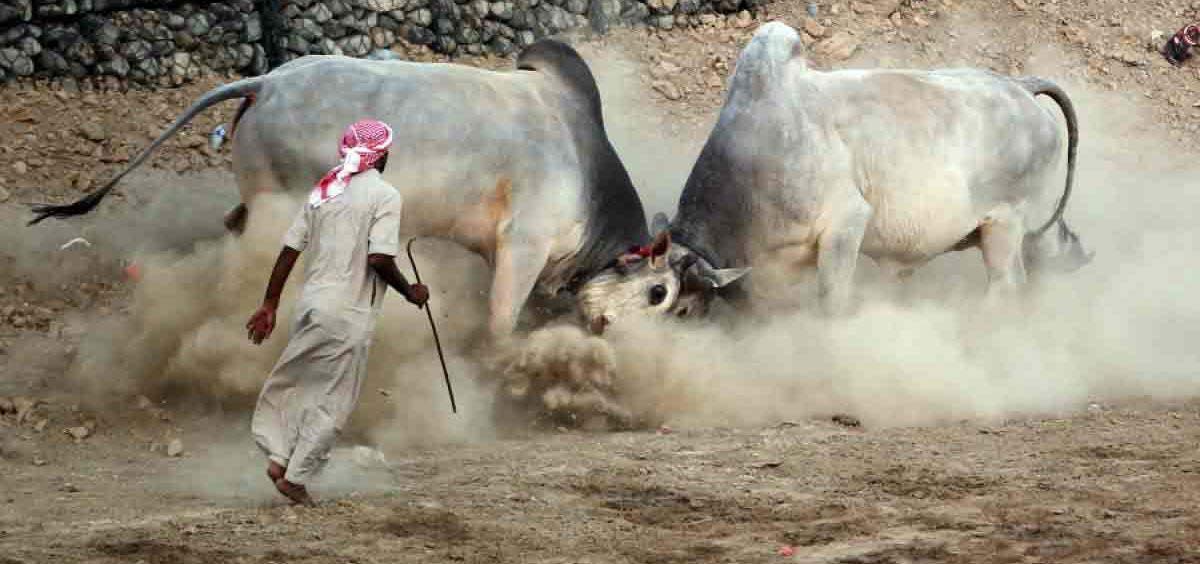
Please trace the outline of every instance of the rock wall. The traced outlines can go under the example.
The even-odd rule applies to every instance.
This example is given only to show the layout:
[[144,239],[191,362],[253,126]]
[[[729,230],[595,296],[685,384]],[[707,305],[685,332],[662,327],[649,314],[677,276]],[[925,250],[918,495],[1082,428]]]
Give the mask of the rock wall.
[[719,17],[746,17],[766,0],[224,0],[213,2],[182,2],[175,0],[0,0],[0,81],[21,77],[84,77],[109,76],[138,83],[178,85],[208,71],[257,75],[282,62],[305,54],[343,54],[356,57],[391,57],[390,49],[399,44],[422,45],[440,53],[508,56],[537,39],[582,26],[602,33],[614,25],[644,25],[660,28],[711,24]]

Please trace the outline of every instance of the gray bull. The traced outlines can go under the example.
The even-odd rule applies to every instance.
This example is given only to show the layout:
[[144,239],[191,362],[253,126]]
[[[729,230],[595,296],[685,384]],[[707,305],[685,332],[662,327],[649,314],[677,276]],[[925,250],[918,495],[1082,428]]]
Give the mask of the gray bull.
[[600,95],[588,66],[573,48],[557,41],[545,40],[531,45],[518,58],[516,72],[495,72],[460,65],[361,60],[336,56],[309,56],[294,60],[267,74],[218,87],[199,99],[123,171],[99,190],[68,206],[36,206],[33,224],[47,217],[80,215],[92,210],[120,179],[142,163],[152,151],[202,111],[224,100],[243,99],[232,128],[233,166],[243,203],[226,215],[226,226],[240,232],[254,195],[271,191],[304,193],[337,161],[336,146],[344,127],[361,118],[380,119],[394,128],[394,143],[384,177],[400,190],[405,200],[402,223],[405,233],[452,239],[484,257],[493,269],[490,300],[490,328],[494,337],[510,333],[533,290],[551,296],[585,286],[588,279],[611,265],[629,249],[649,241],[645,214],[633,184],[608,139],[603,122]]
[[[740,54],[720,116],[690,174],[669,229],[664,216],[655,218],[655,231],[671,235],[666,259],[658,267],[675,272],[680,291],[670,296],[669,311],[681,316],[705,311],[713,295],[746,297],[742,284],[727,286],[751,265],[788,273],[816,265],[821,303],[829,313],[845,310],[858,255],[863,253],[900,278],[946,251],[980,247],[989,276],[989,296],[1025,281],[1026,268],[1072,270],[1091,260],[1062,218],[1074,178],[1077,138],[1076,117],[1070,100],[1058,86],[1038,78],[1012,79],[981,70],[849,70],[822,72],[808,69],[799,35],[783,23],[769,23],[761,27]],[[1058,103],[1067,121],[1067,186],[1047,223],[1028,232],[1031,203],[1044,193],[1063,150],[1055,115],[1034,99],[1042,93]],[[639,287],[662,276],[651,267],[636,271],[606,274],[595,282],[611,295],[621,286]],[[1043,237],[1054,226],[1057,237]],[[600,315],[628,313],[616,309]]]

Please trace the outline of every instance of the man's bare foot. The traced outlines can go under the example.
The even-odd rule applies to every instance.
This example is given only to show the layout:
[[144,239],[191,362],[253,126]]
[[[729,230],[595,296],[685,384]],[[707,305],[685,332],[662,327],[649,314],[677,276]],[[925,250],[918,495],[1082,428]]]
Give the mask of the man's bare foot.
[[280,465],[274,461],[270,461],[267,471],[267,474],[273,484],[279,480],[283,479],[286,473],[286,467]]
[[282,478],[274,482],[277,490],[277,491],[288,498],[295,504],[311,507],[315,506],[315,503],[309,495],[305,486],[292,483]]

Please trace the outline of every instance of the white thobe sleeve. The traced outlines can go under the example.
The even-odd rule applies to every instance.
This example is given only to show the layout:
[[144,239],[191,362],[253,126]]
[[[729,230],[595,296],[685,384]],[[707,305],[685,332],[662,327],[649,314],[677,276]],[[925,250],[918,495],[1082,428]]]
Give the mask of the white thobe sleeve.
[[283,238],[282,244],[297,251],[303,251],[307,246],[309,239],[311,206],[305,204],[296,216],[293,222]]
[[394,188],[387,191],[377,204],[371,223],[368,235],[368,253],[392,256],[397,256],[400,250],[399,233],[403,198]]

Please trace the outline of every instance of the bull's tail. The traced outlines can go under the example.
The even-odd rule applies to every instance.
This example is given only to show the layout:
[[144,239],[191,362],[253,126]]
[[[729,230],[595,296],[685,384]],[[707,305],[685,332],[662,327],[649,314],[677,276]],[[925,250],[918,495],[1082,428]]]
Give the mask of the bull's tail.
[[1037,77],[1024,77],[1016,80],[1028,91],[1035,96],[1040,94],[1048,96],[1058,105],[1066,120],[1068,136],[1067,163],[1067,171],[1064,191],[1056,206],[1052,216],[1044,225],[1029,234],[1034,237],[1039,237],[1062,218],[1073,187],[1075,173],[1078,138],[1077,118],[1074,105],[1064,90],[1051,81]]
[[[122,178],[142,164],[160,145],[175,134],[197,115],[214,105],[230,99],[252,97],[260,91],[265,77],[261,76],[237,81],[211,90],[191,105],[175,122],[136,157],[133,162],[101,188],[72,203],[63,205],[34,205],[31,210],[37,215],[27,225],[33,225],[49,217],[68,217],[86,214],[96,207],[100,202],[115,186]],[[239,111],[238,119],[244,110],[244,106]]]
[[[1047,271],[1070,272],[1090,263],[1095,253],[1086,251],[1077,236],[1067,225],[1063,218],[1064,212],[1072,190],[1075,172],[1078,139],[1077,118],[1073,104],[1068,96],[1059,86],[1048,80],[1036,77],[1025,77],[1016,80],[1032,95],[1047,95],[1058,105],[1066,121],[1068,134],[1067,171],[1064,191],[1051,217],[1043,226],[1028,233],[1023,242],[1023,255],[1030,272]],[[1042,236],[1054,225],[1058,225],[1057,236],[1051,240]]]

